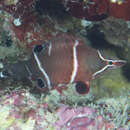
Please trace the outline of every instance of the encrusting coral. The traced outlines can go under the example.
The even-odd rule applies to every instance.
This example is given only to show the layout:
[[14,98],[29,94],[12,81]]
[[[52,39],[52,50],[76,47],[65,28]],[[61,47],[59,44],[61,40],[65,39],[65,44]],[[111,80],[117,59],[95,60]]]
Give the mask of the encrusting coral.
[[[110,99],[100,101],[95,104],[95,105],[91,103],[87,105],[83,106],[71,107],[67,105],[64,105],[60,104],[57,109],[58,110],[54,110],[55,112],[48,111],[48,103],[46,102],[41,98],[40,100],[35,97],[27,91],[23,90],[23,91],[20,90],[19,92],[15,92],[11,94],[8,94],[4,96],[1,96],[0,103],[0,129],[3,130],[17,130],[15,129],[24,130],[44,130],[42,129],[49,130],[73,130],[71,129],[78,130],[105,130],[112,130],[116,128],[119,130],[128,130],[128,123],[127,125],[125,124],[129,122],[128,121],[126,117],[128,117],[127,113],[128,109],[128,103],[126,99],[125,102],[127,106],[125,110],[124,108],[123,114],[121,111],[115,109],[112,113],[113,106],[120,107],[122,111],[121,105],[123,105],[119,99],[118,103],[115,99],[112,99],[114,103],[112,104]],[[119,125],[118,123],[117,125],[116,120],[118,115],[120,116],[120,118],[125,119],[123,123],[120,121]],[[107,107],[105,104],[108,104],[108,109]],[[111,104],[111,109],[110,106],[110,102]],[[111,117],[114,116],[114,119]],[[109,118],[105,118],[108,117],[109,115]],[[124,118],[122,118],[123,115]],[[113,114],[115,115],[110,115]]]

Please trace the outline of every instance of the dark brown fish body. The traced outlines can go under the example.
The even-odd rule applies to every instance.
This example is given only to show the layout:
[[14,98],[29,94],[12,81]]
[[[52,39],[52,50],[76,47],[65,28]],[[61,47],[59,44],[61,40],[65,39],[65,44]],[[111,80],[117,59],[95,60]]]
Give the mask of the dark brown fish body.
[[[31,59],[30,60],[26,62],[21,64],[22,71],[23,69],[24,71],[20,74],[24,75],[25,77],[31,75],[36,79],[38,78],[42,78],[46,87],[50,89],[52,89],[59,86],[64,85],[71,83],[77,83],[85,85],[84,89],[88,92],[89,88],[89,84],[90,80],[94,79],[96,75],[102,72],[110,66],[114,66],[115,68],[116,64],[114,63],[118,63],[117,67],[118,65],[119,67],[121,62],[124,65],[125,61],[118,60],[120,61],[114,60],[116,61],[108,60],[103,58],[100,52],[87,46],[86,47],[85,41],[79,38],[77,39],[73,39],[73,37],[65,34],[62,34],[51,41],[42,45],[35,46],[33,50]],[[12,73],[16,73],[14,70]],[[87,92],[81,92],[83,94]],[[25,76],[23,73],[24,72],[25,72]],[[16,65],[12,65],[15,66],[16,69]],[[79,90],[79,85],[78,88]]]
[[[106,64],[105,63],[104,61],[104,65],[102,63],[102,66],[98,66],[98,68],[94,68],[92,64],[94,64],[91,62],[96,62],[94,59],[98,59],[98,54],[96,50],[91,48],[88,48],[83,42],[83,41],[74,40],[69,37],[60,37],[50,43],[48,43],[46,49],[41,52],[37,54],[38,58],[47,74],[50,79],[50,82],[53,84],[51,85],[64,84],[71,82],[77,81],[81,81],[86,82],[84,81],[89,81],[92,79],[92,75],[95,71]],[[101,62],[103,63],[99,57],[99,61],[97,62]],[[35,61],[37,60],[32,60]],[[37,67],[37,62],[36,65]]]

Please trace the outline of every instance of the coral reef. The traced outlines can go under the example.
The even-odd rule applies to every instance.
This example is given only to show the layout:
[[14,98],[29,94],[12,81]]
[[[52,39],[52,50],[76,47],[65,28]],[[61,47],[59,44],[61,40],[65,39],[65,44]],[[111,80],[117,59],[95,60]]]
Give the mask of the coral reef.
[[122,74],[121,70],[116,70],[114,71],[105,73],[104,75],[97,79],[93,82],[92,82],[91,86],[92,84],[93,94],[97,97],[112,97],[110,96],[115,97],[117,97],[121,95],[125,96],[126,94],[127,96],[130,90],[129,85],[130,87],[130,85],[129,81],[126,80],[122,75]]
[[70,0],[62,0],[64,5],[66,9],[66,10],[70,12],[72,16],[74,16],[78,18],[81,18],[93,21],[99,21],[104,19],[108,17],[108,16],[112,16],[116,18],[121,18],[126,20],[130,20],[129,11],[130,4],[130,0],[121,0],[123,1],[117,0],[104,0],[106,1],[102,0],[80,0],[82,1],[78,0],[74,0],[76,1]]
[[[66,32],[66,28],[62,21],[62,24],[60,23],[56,20],[58,18],[50,17],[49,15],[45,13],[47,9],[50,8],[51,8],[52,10],[51,5],[53,6],[55,4],[46,2],[40,3],[42,1],[38,0],[27,0],[29,1],[23,0],[19,0],[17,1],[12,1],[11,3],[8,1],[1,1],[0,4],[0,8],[2,11],[2,15],[5,20],[6,18],[9,23],[7,27],[6,25],[6,29],[8,26],[8,29],[12,38],[13,42],[17,44],[22,47],[24,46],[28,47],[32,47],[33,45],[40,44],[45,41],[51,40],[50,39],[50,38],[57,35],[58,33],[62,32]],[[56,7],[50,12],[55,12]],[[48,6],[51,6],[45,9],[45,12],[44,12],[44,8],[46,8]],[[67,23],[67,27],[68,27],[68,21]],[[43,13],[39,13],[43,11]],[[63,16],[65,15],[63,12]],[[58,3],[56,4],[55,2],[56,6]],[[41,7],[44,6],[46,6],[45,7]],[[60,18],[60,17],[61,16],[57,17]],[[70,27],[71,25],[71,24],[69,25]],[[62,11],[57,11],[60,12]]]
[[124,47],[128,47],[129,45],[130,32],[130,28],[128,27],[128,23],[125,21],[121,19],[117,19],[110,17],[99,24],[99,30],[103,30],[102,31],[104,34],[107,41],[111,44],[116,45],[114,46]]
[[130,0],[115,0],[115,3],[113,0],[109,0],[111,1],[110,8],[110,12],[111,16],[112,16],[116,18],[120,18],[126,20],[130,20],[130,17],[128,11],[129,13],[130,4]]
[[73,108],[66,106],[64,106],[59,109],[58,113],[60,120],[56,122],[57,128],[57,130],[65,129],[68,130],[74,129],[77,130],[86,130],[93,129],[91,130],[98,129],[113,129],[115,127],[113,123],[109,122],[105,122],[102,116],[100,115],[96,115],[96,111],[93,109],[89,107],[85,107]]
[[[129,130],[130,126],[130,105],[129,101],[130,93],[130,25],[130,0],[0,0],[0,130]],[[15,63],[19,61],[26,61],[31,57],[33,47],[40,44],[49,43],[59,38],[63,40],[61,36],[63,34],[69,37],[73,36],[74,40],[77,40],[79,36],[85,40],[86,44],[100,50],[108,53],[102,53],[105,58],[118,59],[124,59],[128,61],[124,67],[114,71],[108,71],[102,76],[90,82],[91,87],[89,93],[81,95],[75,91],[75,87],[72,86],[76,84],[67,85],[67,89],[61,86],[61,88],[56,87],[48,92],[42,92],[37,89],[36,82],[32,79],[35,79],[28,69],[29,77],[29,81],[25,79],[19,81],[13,78],[9,79],[8,78],[2,79],[3,74],[2,71],[5,65]],[[18,73],[23,69],[15,68]],[[17,75],[18,78],[23,75]],[[21,63],[16,67],[20,67]],[[35,72],[34,69],[31,68]]]
[[66,10],[70,12],[72,16],[79,18],[86,19],[92,21],[99,21],[108,17],[109,4],[109,0],[103,1],[96,0],[90,1],[91,0],[84,1],[74,0],[76,1],[70,0],[62,0],[63,2],[64,7],[65,5]]
[[15,92],[9,95],[6,95],[2,97],[1,98],[0,108],[1,108],[0,112],[2,113],[0,117],[1,121],[0,122],[0,129],[3,130],[7,130],[13,129],[13,130],[17,129],[24,130],[31,130],[36,129],[34,130],[49,129],[47,130],[53,129],[53,121],[54,123],[57,119],[56,115],[47,111],[46,112],[46,107],[44,110],[44,104],[39,102],[38,100],[29,93],[21,90],[20,92]]
[[0,119],[0,129],[3,130],[13,130],[17,129],[24,130],[28,129],[31,130],[44,130],[42,129],[51,130],[69,130],[73,129],[78,130],[93,130],[98,129],[103,130],[103,129],[107,130],[108,129],[112,130],[116,128],[116,129],[121,130],[128,130],[128,126],[126,125],[128,122],[128,102],[127,98],[122,99],[122,98],[117,99],[116,101],[113,97],[113,99],[102,99],[98,101],[94,104],[89,102],[88,106],[84,106],[76,107],[75,106],[71,107],[67,105],[64,105],[60,104],[60,106],[53,112],[49,111],[48,105],[41,96],[40,100],[35,97],[30,93],[26,90],[21,90],[19,91],[15,91],[12,93],[1,96],[0,101],[0,110],[1,114]]

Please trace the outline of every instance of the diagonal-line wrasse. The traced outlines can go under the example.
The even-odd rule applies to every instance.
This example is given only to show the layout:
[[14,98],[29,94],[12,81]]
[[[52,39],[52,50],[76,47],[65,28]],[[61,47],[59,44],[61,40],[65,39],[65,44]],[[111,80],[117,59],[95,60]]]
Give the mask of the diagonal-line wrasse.
[[75,90],[80,94],[85,94],[89,92],[90,85],[90,81],[94,79],[95,77],[109,68],[116,68],[121,66],[125,64],[127,62],[124,60],[113,60],[105,59],[99,50],[94,49],[86,45],[84,40],[80,38],[76,39],[69,35],[65,34],[61,34],[48,42],[44,43],[43,44],[34,46],[33,50],[32,51],[31,58],[27,61],[22,61],[15,64],[10,64],[5,66],[4,70],[0,72],[0,77],[3,78],[10,77],[15,78],[20,80],[21,79],[25,77],[29,77],[32,76],[41,90],[41,91],[47,89],[49,90],[63,86],[65,86],[72,83],[75,83]]

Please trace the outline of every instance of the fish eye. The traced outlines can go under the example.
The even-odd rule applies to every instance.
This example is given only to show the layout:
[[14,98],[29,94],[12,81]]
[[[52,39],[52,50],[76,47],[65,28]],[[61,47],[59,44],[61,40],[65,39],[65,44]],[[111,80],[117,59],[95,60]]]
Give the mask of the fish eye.
[[83,82],[82,81],[78,81],[76,84],[75,88],[77,93],[82,94],[87,94],[89,91],[89,86]]
[[46,86],[45,82],[42,78],[38,78],[37,80],[37,84],[39,88],[45,88]]
[[114,63],[111,61],[109,61],[108,64],[111,65]]
[[4,71],[0,72],[0,78],[5,78],[13,76],[13,74],[7,70],[2,70]]
[[32,50],[36,53],[38,53],[42,51],[43,47],[42,45],[35,45],[34,49]]

